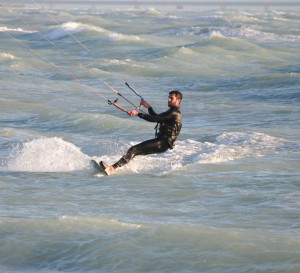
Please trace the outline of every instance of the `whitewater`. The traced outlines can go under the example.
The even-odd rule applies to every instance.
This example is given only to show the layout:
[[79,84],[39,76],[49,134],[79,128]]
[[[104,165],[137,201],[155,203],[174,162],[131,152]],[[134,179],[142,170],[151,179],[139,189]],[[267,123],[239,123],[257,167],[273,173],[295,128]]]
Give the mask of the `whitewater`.
[[[0,0],[0,77],[0,272],[19,273],[46,272],[207,272],[300,273],[300,30],[300,12],[296,10],[183,10],[146,8],[76,9],[10,7]],[[182,103],[183,127],[174,148],[165,153],[138,157],[109,177],[95,172],[90,163],[92,159],[115,163],[132,145],[154,137],[154,124],[130,116],[107,103],[106,99],[115,100],[119,96],[104,83],[107,83],[138,106],[140,99],[123,83],[128,82],[158,113],[166,110],[169,90],[180,90],[184,97]],[[129,111],[134,107],[120,97],[117,102]]]

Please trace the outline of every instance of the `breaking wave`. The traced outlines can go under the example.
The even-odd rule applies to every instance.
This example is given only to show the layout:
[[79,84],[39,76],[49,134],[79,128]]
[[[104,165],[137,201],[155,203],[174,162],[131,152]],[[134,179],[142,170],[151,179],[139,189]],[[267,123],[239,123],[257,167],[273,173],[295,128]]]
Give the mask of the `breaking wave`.
[[138,42],[142,40],[139,36],[133,35],[127,35],[107,30],[101,27],[88,24],[86,24],[78,22],[68,22],[66,23],[65,23],[53,30],[48,31],[45,35],[48,39],[53,40],[55,40],[63,38],[67,36],[75,35],[79,33],[88,31],[90,32],[94,32],[102,35],[103,39],[110,41],[119,41]]
[[[232,132],[219,135],[214,140],[208,141],[185,140],[177,142],[176,148],[163,154],[155,154],[146,156],[141,160],[134,160],[129,164],[123,168],[121,172],[131,172],[158,175],[162,175],[181,168],[186,165],[197,164],[211,164],[215,163],[228,162],[248,157],[261,157],[284,151],[299,150],[300,148],[297,143],[292,143],[282,139],[255,132]],[[17,145],[16,149],[12,152],[13,156],[8,161],[5,170],[10,171],[35,172],[65,172],[81,170],[87,170],[91,168],[90,161],[93,158],[97,160],[103,160],[111,164],[118,160],[123,155],[120,150],[124,152],[132,145],[137,144],[132,142],[127,144],[121,149],[115,148],[114,155],[110,155],[106,154],[90,156],[86,155],[75,145],[60,138],[55,137],[53,138],[42,138],[36,139]]]
[[80,149],[73,144],[65,141],[60,138],[55,137],[53,138],[41,138],[32,140],[18,145],[12,153],[12,158],[8,162],[6,170],[8,171],[29,172],[65,172],[86,169],[89,163],[89,157],[82,153]]
[[24,33],[34,33],[37,31],[23,30],[25,29],[18,27],[16,28],[3,26],[1,27],[0,28],[0,32],[9,32]]
[[0,53],[0,62],[9,62],[14,60],[15,58],[15,56],[9,53]]

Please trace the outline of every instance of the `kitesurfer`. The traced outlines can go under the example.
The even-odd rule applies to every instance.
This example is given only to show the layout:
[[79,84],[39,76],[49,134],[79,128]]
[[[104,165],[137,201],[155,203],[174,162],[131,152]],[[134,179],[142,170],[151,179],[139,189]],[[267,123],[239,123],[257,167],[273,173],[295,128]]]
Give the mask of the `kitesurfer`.
[[131,147],[123,157],[117,162],[110,166],[102,161],[99,164],[105,171],[107,175],[112,174],[116,169],[121,167],[128,163],[137,155],[144,155],[160,153],[166,152],[169,149],[173,149],[175,141],[180,132],[182,125],[182,116],[180,106],[183,96],[181,92],[176,90],[174,90],[169,93],[168,100],[168,105],[169,109],[165,112],[158,114],[154,111],[151,105],[147,101],[142,101],[140,105],[143,107],[148,109],[148,114],[140,113],[135,109],[129,113],[133,116],[137,116],[147,121],[152,122],[156,122],[157,124],[155,128],[156,130],[155,138],[153,139],[147,140]]

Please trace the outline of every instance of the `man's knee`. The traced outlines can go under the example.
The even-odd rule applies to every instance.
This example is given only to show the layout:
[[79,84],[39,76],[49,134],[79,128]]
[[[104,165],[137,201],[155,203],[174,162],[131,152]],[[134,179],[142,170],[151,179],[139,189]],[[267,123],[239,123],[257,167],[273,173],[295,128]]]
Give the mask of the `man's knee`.
[[136,154],[137,150],[136,146],[132,146],[127,152],[126,157],[126,161],[128,162],[134,158]]

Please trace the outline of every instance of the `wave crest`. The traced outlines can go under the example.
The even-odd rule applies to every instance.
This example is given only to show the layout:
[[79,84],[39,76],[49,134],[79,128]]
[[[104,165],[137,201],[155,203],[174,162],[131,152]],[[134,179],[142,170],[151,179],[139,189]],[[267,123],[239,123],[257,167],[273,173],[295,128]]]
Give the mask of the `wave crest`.
[[60,138],[55,137],[53,138],[40,138],[23,143],[17,146],[14,152],[15,155],[10,159],[7,165],[7,170],[10,171],[37,172],[65,172],[86,169],[89,165],[90,158],[86,155],[77,147],[73,144],[65,141]]
[[23,30],[25,29],[18,27],[20,28],[15,28],[3,26],[1,27],[0,28],[0,32],[10,32],[25,33],[34,33],[37,31],[33,31]]
[[142,41],[142,40],[139,36],[133,35],[127,35],[111,31],[108,30],[98,26],[87,24],[86,24],[79,22],[68,22],[61,25],[61,26],[56,29],[50,31],[45,34],[46,37],[51,40],[56,40],[67,36],[71,36],[82,32],[86,32],[88,31],[95,32],[99,34],[102,34],[104,39],[111,41],[125,41],[123,40],[130,42]]
[[15,58],[15,56],[9,53],[0,53],[0,62],[4,62],[13,61]]
[[[181,168],[186,165],[224,163],[248,157],[262,157],[286,151],[299,151],[300,147],[299,143],[290,142],[284,139],[273,137],[262,133],[252,132],[228,132],[212,138],[210,137],[208,141],[186,140],[177,142],[175,149],[167,151],[166,153],[149,155],[144,157],[140,160],[134,160],[119,171],[124,172],[131,172],[155,175],[164,175]],[[91,167],[90,163],[91,157],[85,154],[75,145],[60,138],[55,137],[51,138],[40,138],[20,144],[15,149],[14,154],[8,162],[5,170],[10,171],[37,172],[64,172],[80,170],[89,170]],[[92,157],[97,160],[103,160],[109,164],[116,162],[130,146],[138,143],[132,142],[119,147],[110,155],[105,152],[99,156]]]

